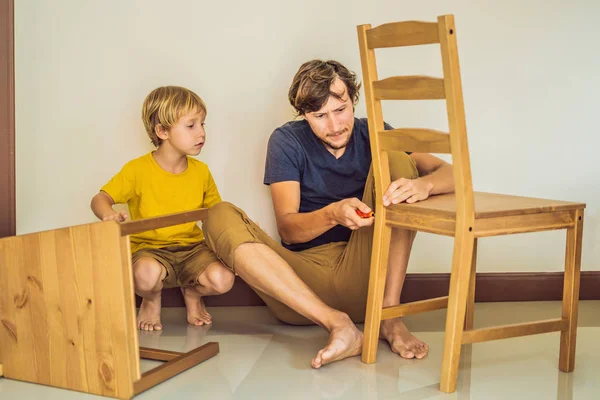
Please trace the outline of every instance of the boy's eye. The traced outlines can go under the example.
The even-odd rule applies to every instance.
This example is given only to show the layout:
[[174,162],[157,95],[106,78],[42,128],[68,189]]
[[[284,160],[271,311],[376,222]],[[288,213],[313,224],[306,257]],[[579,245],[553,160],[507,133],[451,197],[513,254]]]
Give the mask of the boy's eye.
[[189,129],[190,128],[191,128],[195,125],[193,124],[189,125],[187,125]]

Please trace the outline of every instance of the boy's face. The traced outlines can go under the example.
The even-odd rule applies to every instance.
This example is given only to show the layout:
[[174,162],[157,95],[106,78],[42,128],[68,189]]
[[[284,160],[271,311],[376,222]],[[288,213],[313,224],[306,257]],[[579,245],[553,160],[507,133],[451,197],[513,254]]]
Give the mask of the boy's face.
[[332,154],[342,153],[351,137],[354,124],[354,114],[353,105],[348,95],[345,83],[338,78],[331,84],[331,91],[337,93],[342,94],[341,100],[331,96],[322,108],[316,111],[307,113],[304,116],[315,134]]
[[194,156],[199,154],[205,142],[206,136],[204,125],[206,114],[202,111],[198,112],[191,112],[180,117],[176,124],[171,127],[170,131],[166,132],[167,139],[172,147],[184,154]]

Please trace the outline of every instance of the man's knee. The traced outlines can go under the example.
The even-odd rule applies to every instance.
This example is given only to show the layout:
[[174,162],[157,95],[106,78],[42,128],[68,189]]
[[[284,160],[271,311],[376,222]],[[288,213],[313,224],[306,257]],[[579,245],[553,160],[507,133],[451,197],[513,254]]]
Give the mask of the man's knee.
[[150,257],[142,257],[133,264],[133,275],[136,289],[146,292],[152,291],[166,276],[166,268],[159,262],[157,260]]
[[419,177],[418,169],[416,168],[416,164],[410,156],[404,152],[389,152],[389,159],[390,173],[392,181],[402,178],[411,179],[415,179]]
[[209,209],[207,219],[203,221],[202,227],[206,236],[212,236],[218,233],[220,229],[223,229],[230,225],[231,222],[242,219],[238,208],[230,202],[221,202],[216,204]]
[[207,267],[207,269],[202,273],[198,279],[198,282],[204,286],[210,288],[214,291],[220,294],[228,292],[232,287],[234,283],[235,277],[234,273],[228,269],[221,263],[213,263]]

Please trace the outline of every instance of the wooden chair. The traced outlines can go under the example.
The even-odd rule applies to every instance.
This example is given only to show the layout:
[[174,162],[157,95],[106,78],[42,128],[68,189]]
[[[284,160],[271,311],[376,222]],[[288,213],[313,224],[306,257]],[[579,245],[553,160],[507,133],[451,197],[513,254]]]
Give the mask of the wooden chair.
[[[375,206],[375,226],[365,326],[365,337],[362,360],[367,363],[375,362],[381,320],[448,307],[440,388],[444,392],[455,392],[461,345],[484,341],[556,331],[561,331],[559,369],[566,372],[574,370],[584,204],[486,193],[473,193],[454,19],[452,15],[439,16],[436,23],[411,21],[385,24],[374,28],[369,25],[357,26],[365,91],[376,191],[379,199],[390,183],[388,151],[405,151],[439,153],[450,153],[452,157],[455,194],[434,196],[425,201],[412,204],[403,203],[385,208],[380,201]],[[566,253],[562,316],[556,319],[490,328],[472,330],[475,288],[475,266],[478,238],[491,236],[550,230],[566,229]],[[382,309],[391,231],[394,227],[455,237],[449,292],[449,296],[410,303]],[[440,43],[444,78],[421,76],[399,76],[378,80],[375,53],[376,48],[423,45]],[[419,100],[446,99],[449,134],[427,129],[407,128],[385,131],[381,105],[381,100]]]
[[[189,352],[184,353],[139,347],[131,261],[130,234],[205,218],[207,209],[193,211],[119,224],[113,221],[94,223],[0,239],[0,376],[13,379],[117,398],[128,399],[219,353],[218,343],[211,342]],[[140,373],[139,357],[167,362],[143,374]]]

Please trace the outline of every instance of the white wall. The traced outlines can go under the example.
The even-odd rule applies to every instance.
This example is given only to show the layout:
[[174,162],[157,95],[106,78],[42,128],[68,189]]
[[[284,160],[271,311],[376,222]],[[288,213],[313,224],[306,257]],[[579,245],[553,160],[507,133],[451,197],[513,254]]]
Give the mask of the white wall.
[[[183,85],[197,92],[208,104],[208,143],[199,158],[209,164],[224,198],[240,206],[273,236],[277,236],[269,192],[262,184],[266,142],[273,129],[293,117],[286,94],[293,75],[302,62],[315,58],[337,59],[361,75],[355,25],[413,19],[433,21],[438,14],[455,13],[474,183],[476,190],[587,202],[582,269],[600,270],[598,207],[600,194],[597,164],[600,55],[598,51],[600,3],[593,0],[553,1],[407,1],[389,0],[301,1],[261,0],[232,2],[139,0],[83,1],[20,0],[15,2],[17,174],[17,228],[19,234],[94,221],[88,202],[98,190],[126,161],[152,150],[140,120],[141,104],[146,94],[158,85]],[[560,271],[564,263],[564,231],[493,238],[480,241],[479,271]],[[439,53],[435,46],[379,52],[380,76],[404,73],[440,74]],[[451,239],[421,233],[412,256],[411,272],[448,272],[450,267]],[[395,126],[446,127],[443,103],[404,103],[384,108],[386,119]],[[357,116],[366,115],[362,100],[357,107]]]

